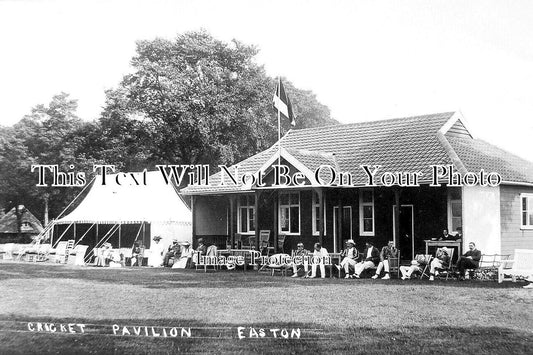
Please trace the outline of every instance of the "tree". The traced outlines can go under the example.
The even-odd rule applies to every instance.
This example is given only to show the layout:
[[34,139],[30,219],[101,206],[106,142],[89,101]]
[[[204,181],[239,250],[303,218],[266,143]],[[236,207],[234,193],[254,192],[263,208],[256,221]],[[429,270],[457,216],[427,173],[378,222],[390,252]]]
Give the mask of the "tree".
[[[143,136],[146,161],[161,163],[206,164],[229,164],[243,159],[271,146],[277,140],[277,116],[271,105],[273,92],[275,88],[275,80],[266,75],[263,67],[255,63],[254,58],[258,51],[256,47],[244,44],[236,40],[228,43],[216,39],[204,31],[181,34],[173,41],[159,39],[137,42],[137,54],[131,62],[135,72],[124,77],[118,89],[107,93],[108,102],[100,122],[102,126],[116,126],[117,122],[122,129],[113,139],[132,131]],[[298,127],[305,127],[336,123],[330,116],[328,108],[319,103],[311,92],[296,89],[288,83],[298,115]],[[135,147],[135,153],[139,152],[141,147]],[[138,122],[132,122],[132,115]]]
[[[0,198],[6,206],[23,204],[36,214],[44,215],[44,222],[48,219],[47,213],[49,209],[51,214],[57,216],[70,200],[79,192],[81,188],[71,187],[37,187],[38,179],[37,172],[31,173],[31,166],[37,164],[58,165],[59,170],[63,172],[76,171],[91,172],[93,160],[86,157],[86,152],[80,148],[85,141],[85,133],[92,124],[81,120],[76,115],[77,104],[75,100],[70,99],[68,94],[63,93],[54,96],[48,106],[38,105],[27,115],[11,128],[6,128],[0,138]],[[48,171],[47,184],[52,182]]]

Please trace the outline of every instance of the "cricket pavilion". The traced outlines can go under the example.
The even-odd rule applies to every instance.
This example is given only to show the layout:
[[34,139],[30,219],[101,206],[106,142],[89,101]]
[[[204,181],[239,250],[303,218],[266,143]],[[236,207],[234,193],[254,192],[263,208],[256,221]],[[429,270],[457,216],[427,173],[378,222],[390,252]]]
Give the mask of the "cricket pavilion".
[[[533,248],[533,164],[474,137],[468,129],[465,120],[458,111],[413,117],[291,130],[274,146],[211,176],[206,186],[187,186],[181,193],[192,196],[193,238],[224,247],[259,247],[261,231],[268,231],[270,245],[278,252],[290,252],[301,241],[308,250],[318,241],[331,252],[340,252],[346,239],[353,239],[361,251],[366,241],[371,241],[380,248],[392,239],[401,251],[403,260],[425,250],[425,240],[440,237],[445,228],[452,233],[459,227],[463,230],[462,248],[473,240],[483,253],[512,253],[515,248]],[[295,178],[290,181],[276,181],[279,172]],[[259,180],[238,178],[245,175],[265,178]]]

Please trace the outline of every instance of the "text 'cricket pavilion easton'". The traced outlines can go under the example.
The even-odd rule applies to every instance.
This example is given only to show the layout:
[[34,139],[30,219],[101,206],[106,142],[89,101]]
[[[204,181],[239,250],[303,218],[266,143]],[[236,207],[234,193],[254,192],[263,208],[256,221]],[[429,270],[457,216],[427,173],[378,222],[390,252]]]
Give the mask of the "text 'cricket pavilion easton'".
[[[280,252],[277,241],[280,235],[284,235],[283,251],[290,253],[300,241],[310,250],[315,242],[320,242],[331,252],[341,252],[344,240],[353,239],[358,249],[363,250],[366,241],[371,240],[379,249],[393,239],[401,251],[402,259],[409,259],[425,250],[424,240],[439,237],[445,227],[451,232],[461,227],[464,235],[462,248],[473,240],[484,253],[512,254],[516,248],[531,248],[533,244],[533,164],[472,136],[462,115],[458,111],[413,117],[311,128],[290,130],[281,140],[281,163],[289,167],[292,173],[300,170],[311,182],[315,170],[322,165],[330,165],[342,172],[351,172],[354,178],[353,187],[325,186],[272,186],[272,178],[268,179],[274,166],[278,164],[278,144],[238,163],[240,174],[265,172],[267,186],[245,186],[239,180],[237,185],[227,182],[220,187],[221,172],[212,175],[208,186],[190,186],[182,190],[183,194],[192,196],[193,226],[193,239],[201,238],[220,247],[246,245],[250,236],[254,236],[258,248],[260,230],[271,230],[271,244]],[[424,177],[431,176],[430,165],[452,165],[459,172],[498,172],[503,179],[499,186],[430,187],[430,180],[421,178],[419,187],[382,186],[369,188],[365,186],[368,180],[362,168],[363,165],[381,165],[380,171],[399,172],[422,172]]]

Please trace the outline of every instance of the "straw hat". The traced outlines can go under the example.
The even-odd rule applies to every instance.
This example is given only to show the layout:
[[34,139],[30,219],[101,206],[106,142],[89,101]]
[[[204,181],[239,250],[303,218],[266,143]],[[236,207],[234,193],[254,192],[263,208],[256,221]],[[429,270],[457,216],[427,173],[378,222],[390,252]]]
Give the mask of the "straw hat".
[[355,243],[353,239],[350,239],[346,241],[346,244],[350,244],[355,245]]
[[186,241],[182,242],[179,244],[185,246],[190,246],[190,242]]

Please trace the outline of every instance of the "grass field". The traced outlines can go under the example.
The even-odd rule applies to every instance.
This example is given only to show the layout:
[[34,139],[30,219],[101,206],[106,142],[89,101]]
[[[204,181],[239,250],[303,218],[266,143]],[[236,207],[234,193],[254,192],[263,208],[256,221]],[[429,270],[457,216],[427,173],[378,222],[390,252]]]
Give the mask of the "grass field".
[[[533,291],[520,288],[523,284],[470,281],[419,281],[383,280],[295,279],[253,272],[229,271],[203,273],[192,270],[87,268],[37,264],[0,263],[0,353],[136,353],[285,353],[320,352],[375,354],[448,354],[465,353],[488,354],[531,354],[533,347]],[[300,338],[284,339],[278,330],[276,339],[270,329],[300,330]],[[84,333],[59,332],[60,324],[68,331],[68,323],[85,324]],[[164,337],[162,332],[181,331],[182,327],[190,330],[191,337]],[[251,327],[260,335],[260,328],[265,329],[265,338],[249,338]],[[47,332],[44,323],[56,325],[57,332]],[[241,334],[247,338],[239,339],[239,327],[243,327]],[[37,332],[38,322],[44,328]]]

